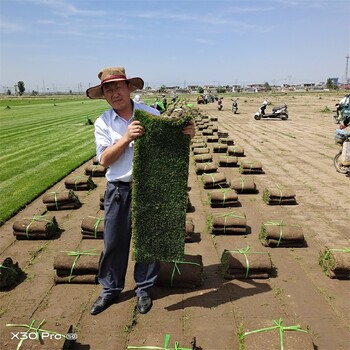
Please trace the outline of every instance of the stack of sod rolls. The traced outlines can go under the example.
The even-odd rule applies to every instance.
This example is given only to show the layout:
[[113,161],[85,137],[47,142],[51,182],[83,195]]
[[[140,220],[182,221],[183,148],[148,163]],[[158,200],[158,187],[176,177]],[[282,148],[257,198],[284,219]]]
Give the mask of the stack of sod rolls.
[[262,163],[260,161],[252,160],[242,160],[240,163],[239,172],[243,174],[261,174],[263,171],[262,167]]
[[194,159],[196,163],[211,162],[212,160],[212,155],[209,153],[205,154],[200,154],[194,155]]
[[13,225],[13,233],[16,239],[28,239],[32,240],[37,239],[50,239],[57,235],[59,231],[59,227],[57,222],[55,216],[49,215],[34,215],[33,217],[27,218],[23,218],[14,222]]
[[160,270],[157,278],[156,285],[166,287],[194,288],[200,286],[203,282],[203,275],[202,277],[203,270],[202,255],[191,255],[185,254],[183,259],[181,261],[165,262],[161,262],[160,266]]
[[195,167],[196,169],[196,174],[200,175],[206,173],[212,173],[217,171],[217,165],[213,162],[205,162],[203,163],[196,163]]
[[297,204],[296,199],[296,195],[294,190],[280,184],[275,184],[274,186],[265,188],[263,192],[263,201],[269,205],[288,205]]
[[225,131],[218,131],[217,133],[219,138],[225,138],[229,137],[229,133]]
[[228,188],[221,188],[223,189],[219,189],[209,192],[208,195],[209,200],[211,208],[228,207],[237,206],[239,205],[238,196],[235,190]]
[[235,146],[228,146],[227,150],[227,154],[233,156],[243,157],[244,155],[244,149],[243,147],[238,145],[233,145]]
[[219,166],[224,167],[232,167],[237,166],[238,162],[238,158],[236,156],[222,155],[224,156],[219,156]]
[[201,177],[202,182],[205,189],[209,189],[220,188],[228,187],[229,185],[226,180],[226,175],[223,173],[216,172],[218,173],[207,173],[209,174],[204,173]]
[[189,243],[193,242],[193,237],[192,237],[194,233],[195,226],[192,217],[187,217],[186,220],[186,228],[185,226],[186,232],[185,239],[185,243]]
[[277,221],[269,221],[262,224],[260,229],[259,236],[260,240],[264,246],[277,247],[304,247],[305,243],[303,231],[301,226],[299,225],[287,223],[282,220]]
[[93,177],[104,177],[107,170],[108,169],[99,164],[92,164],[85,167],[85,174],[90,176]]
[[221,266],[224,279],[235,279],[268,278],[272,270],[272,264],[271,259],[269,253],[265,252],[259,252],[250,250],[249,246],[243,249],[227,250],[225,249],[221,257]]
[[238,193],[247,193],[256,192],[257,190],[255,182],[253,178],[252,177],[244,176],[240,176],[242,177],[232,179],[230,182],[230,187],[236,191]]
[[207,219],[207,223],[210,233],[214,235],[230,235],[245,234],[247,230],[247,224],[246,217],[245,213],[240,213],[235,211],[231,211],[223,214],[214,214],[210,215]]
[[331,278],[344,279],[350,279],[350,247],[342,248],[332,248],[326,247],[325,250],[320,253],[319,263],[322,267],[327,276]]
[[265,349],[292,350],[314,350],[314,345],[310,334],[307,325],[296,324],[287,320],[283,320],[282,318],[274,320],[266,320],[262,318],[258,319],[256,318],[251,322],[251,327],[249,331],[243,332],[239,334],[240,342],[240,349],[255,350]]
[[190,147],[190,138],[181,131],[192,118],[189,110],[185,110],[182,116],[177,118],[157,117],[140,110],[136,110],[134,119],[139,120],[146,133],[135,141],[133,169],[132,200],[133,257],[134,261],[167,261],[182,260],[184,255],[184,248],[186,219],[189,159]]
[[62,191],[56,190],[58,191],[53,191],[48,193],[43,196],[43,202],[46,206],[47,210],[57,210],[76,209],[80,207],[81,203],[78,197],[74,192],[73,190],[66,190]]
[[5,290],[11,288],[12,288],[20,283],[25,279],[27,275],[19,266],[18,262],[14,263],[11,257],[7,257],[0,265],[0,290]]
[[102,256],[102,251],[93,248],[85,251],[62,251],[58,253],[54,259],[54,268],[56,272],[54,279],[55,283],[91,284],[97,283],[97,279],[100,260]]
[[220,143],[229,145],[231,145],[229,146],[234,145],[234,141],[233,138],[229,137],[225,137],[227,138],[220,138],[219,141]]
[[65,185],[66,189],[78,190],[81,191],[94,189],[96,186],[91,177],[92,176],[84,175],[79,175],[77,176],[72,176],[66,179],[65,181]]
[[228,145],[227,144],[219,143],[214,143],[212,149],[213,149],[213,153],[226,153],[228,148]]
[[98,217],[92,216],[87,216],[82,220],[81,227],[82,238],[85,239],[103,239],[104,231],[104,217],[102,216]]

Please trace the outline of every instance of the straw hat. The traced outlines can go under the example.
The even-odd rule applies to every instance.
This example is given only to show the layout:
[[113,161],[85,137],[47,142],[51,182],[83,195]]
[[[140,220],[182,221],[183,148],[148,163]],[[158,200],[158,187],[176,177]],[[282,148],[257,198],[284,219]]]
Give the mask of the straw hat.
[[104,97],[102,87],[105,83],[116,81],[125,81],[129,82],[129,88],[131,92],[132,92],[138,89],[142,89],[144,85],[144,80],[139,77],[127,78],[125,74],[125,67],[109,67],[103,69],[99,72],[98,77],[101,81],[99,85],[91,87],[86,90],[86,94],[89,98],[94,99],[103,99]]

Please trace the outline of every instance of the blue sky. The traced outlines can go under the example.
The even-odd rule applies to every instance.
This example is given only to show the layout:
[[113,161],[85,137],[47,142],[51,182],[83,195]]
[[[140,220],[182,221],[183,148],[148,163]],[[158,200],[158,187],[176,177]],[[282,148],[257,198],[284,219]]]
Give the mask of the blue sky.
[[77,90],[85,91],[88,86],[99,84],[97,74],[101,68],[109,66],[125,66],[128,77],[139,76],[144,79],[146,86],[176,85],[180,86],[213,84],[214,85],[264,83],[276,84],[326,81],[330,77],[337,77],[343,82],[346,68],[346,57],[350,52],[350,0],[228,0],[224,1],[180,0],[83,0],[0,0],[1,61],[0,82],[1,93],[7,86],[12,87],[20,80],[24,81],[27,91],[38,90],[62,91]]

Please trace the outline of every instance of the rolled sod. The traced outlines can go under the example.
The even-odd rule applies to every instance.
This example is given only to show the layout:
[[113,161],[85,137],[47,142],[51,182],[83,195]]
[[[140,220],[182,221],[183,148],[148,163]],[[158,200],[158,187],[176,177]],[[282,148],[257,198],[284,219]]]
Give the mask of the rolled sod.
[[331,278],[346,279],[350,280],[350,247],[340,248],[332,248],[326,247],[325,250],[320,253],[319,263],[322,267],[327,276]]
[[143,261],[167,261],[182,260],[184,256],[184,249],[186,230],[186,212],[188,201],[187,197],[190,144],[190,138],[182,133],[183,128],[193,118],[188,110],[180,118],[157,117],[142,111],[136,110],[134,119],[139,120],[146,132],[143,136],[135,140],[133,168],[132,201],[133,259],[138,262]]

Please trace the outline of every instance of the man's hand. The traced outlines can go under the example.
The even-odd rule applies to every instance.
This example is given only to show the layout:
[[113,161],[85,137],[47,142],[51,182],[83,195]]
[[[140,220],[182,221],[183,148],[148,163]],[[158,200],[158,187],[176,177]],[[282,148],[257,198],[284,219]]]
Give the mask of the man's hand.
[[143,127],[141,125],[139,121],[133,121],[128,127],[127,132],[126,130],[125,138],[130,142],[143,135],[145,131]]
[[191,121],[190,123],[185,126],[182,130],[182,132],[186,135],[187,135],[192,139],[194,137],[195,133],[195,126],[194,121]]

